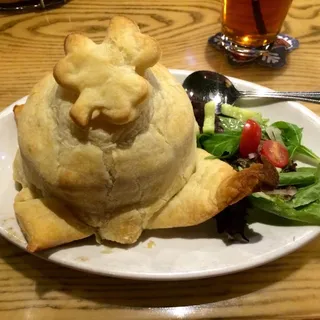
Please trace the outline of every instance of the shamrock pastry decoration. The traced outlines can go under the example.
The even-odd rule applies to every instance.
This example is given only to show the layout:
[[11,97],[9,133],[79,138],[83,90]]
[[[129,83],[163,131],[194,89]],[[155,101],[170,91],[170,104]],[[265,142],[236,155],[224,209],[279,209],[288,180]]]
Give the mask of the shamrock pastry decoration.
[[80,95],[71,108],[70,115],[74,122],[82,127],[86,127],[91,119],[93,111],[98,110],[104,114],[110,123],[122,125],[132,121],[139,116],[142,106],[141,102],[147,97],[150,89],[147,81],[143,76],[146,69],[156,64],[160,57],[160,49],[156,41],[150,37],[141,33],[138,26],[134,22],[123,17],[116,17],[111,20],[107,36],[101,44],[97,44],[85,36],[78,34],[72,34],[67,37],[65,43],[65,57],[57,63],[54,69],[54,76],[57,82],[63,87],[77,91]]

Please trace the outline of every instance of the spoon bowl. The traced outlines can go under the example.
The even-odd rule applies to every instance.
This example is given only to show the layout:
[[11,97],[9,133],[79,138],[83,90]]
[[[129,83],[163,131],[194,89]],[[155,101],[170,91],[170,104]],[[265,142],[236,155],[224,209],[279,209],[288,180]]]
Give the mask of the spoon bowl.
[[229,79],[221,74],[215,72],[202,70],[194,72],[187,77],[183,82],[183,86],[191,101],[193,102],[206,103],[210,101],[214,101],[217,105],[225,103],[232,104],[239,98],[240,92],[237,90]]

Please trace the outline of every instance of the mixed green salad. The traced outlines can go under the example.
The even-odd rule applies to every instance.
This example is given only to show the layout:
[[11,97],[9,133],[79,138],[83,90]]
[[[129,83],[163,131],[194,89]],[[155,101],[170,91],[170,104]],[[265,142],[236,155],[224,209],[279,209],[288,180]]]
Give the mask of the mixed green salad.
[[[311,150],[302,144],[303,129],[294,124],[283,121],[271,123],[268,119],[264,119],[261,113],[225,104],[221,106],[221,113],[217,116],[215,103],[211,101],[204,105],[204,119],[197,122],[202,124],[197,139],[198,146],[204,149],[213,156],[207,158],[217,158],[229,163],[237,170],[242,170],[254,163],[259,163],[263,157],[276,168],[279,174],[279,179],[273,190],[255,193],[217,215],[218,231],[225,231],[231,236],[235,233],[240,233],[244,236],[243,229],[245,225],[244,215],[248,207],[260,209],[285,218],[302,222],[308,224],[320,224],[320,158]],[[298,165],[296,161],[306,163]]]

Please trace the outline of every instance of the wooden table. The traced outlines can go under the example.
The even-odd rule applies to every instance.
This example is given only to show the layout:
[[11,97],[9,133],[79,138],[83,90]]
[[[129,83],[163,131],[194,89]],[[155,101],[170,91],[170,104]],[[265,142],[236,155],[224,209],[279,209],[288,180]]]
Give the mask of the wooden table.
[[[26,319],[30,320],[51,319],[141,319],[199,319],[320,319],[320,237],[288,256],[262,267],[238,274],[203,280],[179,282],[141,282],[99,277],[71,270],[41,260],[26,253],[0,237],[0,320]],[[240,68],[231,67],[220,53],[207,46],[207,38],[220,29],[220,2],[213,0],[147,0],[133,1],[74,0],[61,8],[46,12],[0,16],[0,110],[19,98],[27,94],[31,88],[63,55],[63,42],[66,35],[73,31],[80,31],[98,41],[104,37],[110,16],[122,14],[137,20],[143,31],[158,39],[163,49],[162,61],[169,67],[187,69],[214,69],[224,74],[255,82],[274,89],[289,90],[320,90],[320,0],[295,0],[284,25],[284,31],[299,38],[302,47],[288,56],[288,66],[277,71],[255,66]],[[307,105],[315,112],[320,114],[320,105]]]

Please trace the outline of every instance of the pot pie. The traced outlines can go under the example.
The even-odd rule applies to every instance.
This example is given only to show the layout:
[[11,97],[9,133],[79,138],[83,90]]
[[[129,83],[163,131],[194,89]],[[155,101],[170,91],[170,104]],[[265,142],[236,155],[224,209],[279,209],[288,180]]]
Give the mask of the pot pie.
[[182,227],[197,225],[211,218],[228,206],[251,194],[264,178],[263,164],[256,164],[238,173],[224,161],[208,159],[209,153],[196,147],[196,136],[198,129],[191,104],[183,88],[159,61],[161,53],[159,45],[151,36],[142,34],[134,22],[124,17],[114,17],[109,24],[106,37],[99,45],[81,34],[71,34],[64,40],[65,57],[58,61],[53,70],[34,86],[25,105],[16,107],[14,111],[17,126],[19,147],[14,163],[14,180],[22,186],[14,201],[14,208],[17,220],[28,243],[27,248],[31,253],[95,235],[98,241],[108,240],[123,244],[133,244],[138,240],[144,229],[152,229]]

